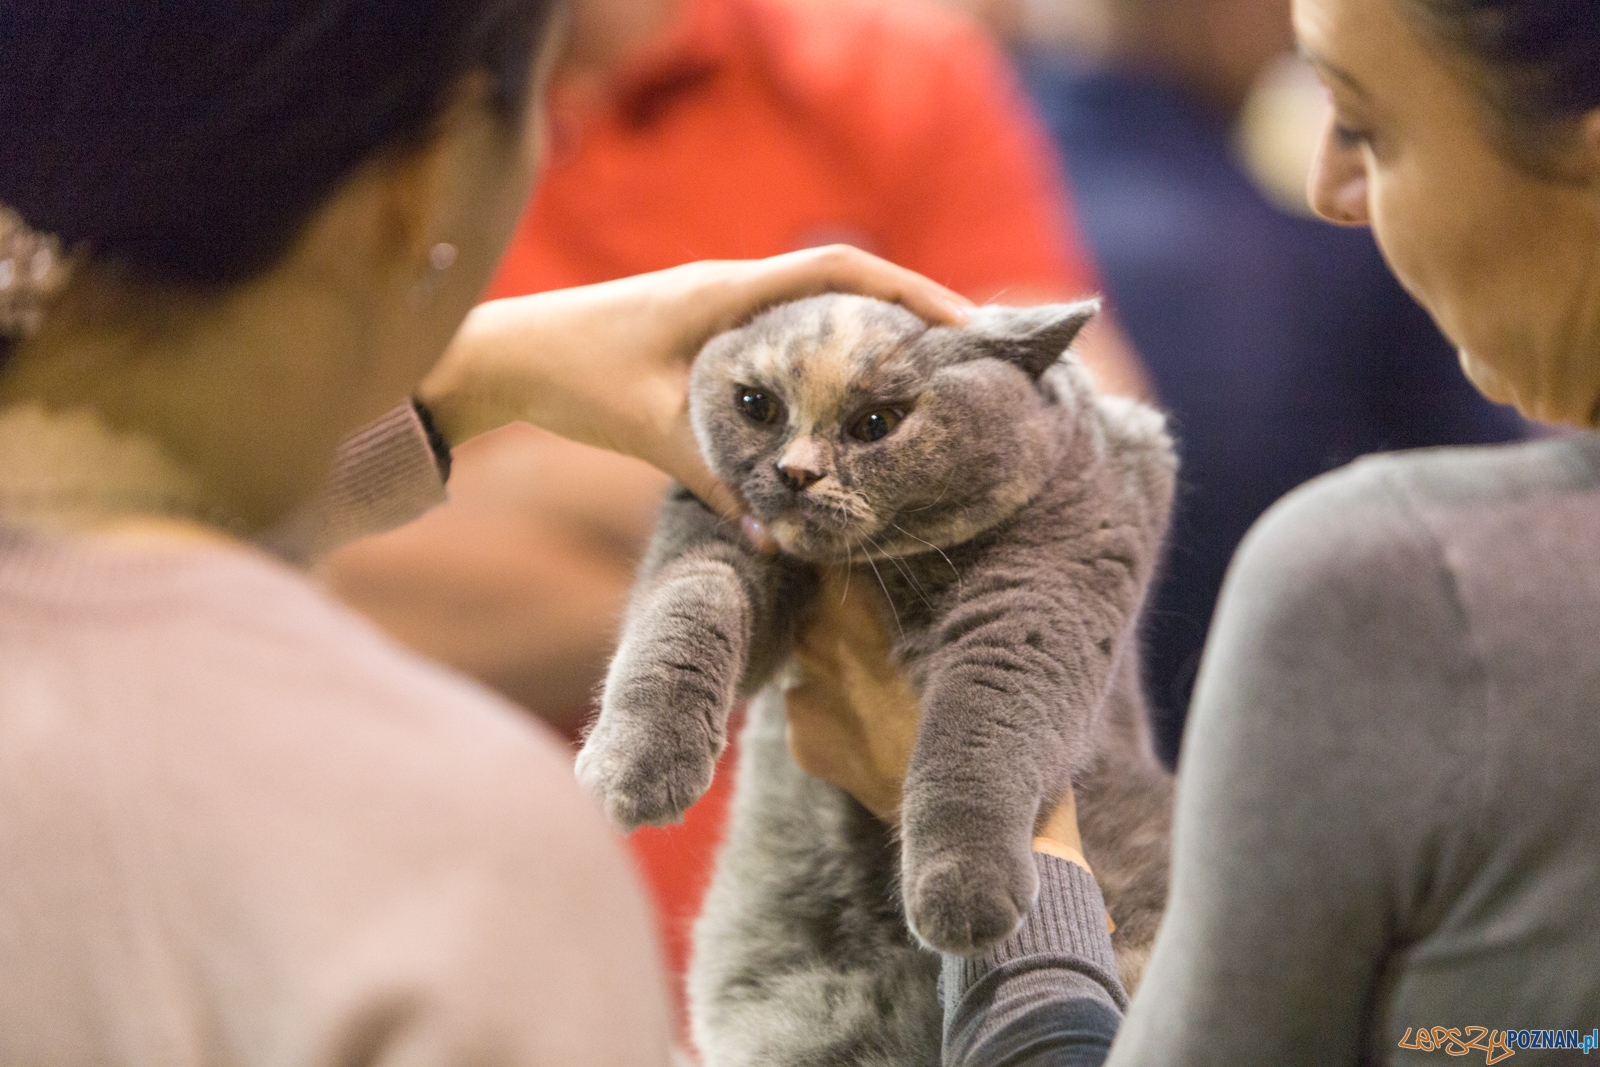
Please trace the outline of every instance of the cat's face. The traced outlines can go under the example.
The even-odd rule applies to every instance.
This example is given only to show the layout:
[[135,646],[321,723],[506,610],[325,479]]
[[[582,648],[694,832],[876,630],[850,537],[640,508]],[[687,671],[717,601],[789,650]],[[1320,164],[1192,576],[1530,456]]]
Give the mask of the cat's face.
[[785,552],[821,563],[868,556],[905,556],[961,543],[1015,513],[1039,491],[1058,461],[1064,443],[1057,411],[1086,387],[1081,374],[1043,376],[1097,309],[1093,302],[1026,309],[984,308],[965,329],[931,328],[898,306],[860,297],[824,296],[780,306],[709,343],[696,360],[691,382],[691,420],[712,471],[741,493]]

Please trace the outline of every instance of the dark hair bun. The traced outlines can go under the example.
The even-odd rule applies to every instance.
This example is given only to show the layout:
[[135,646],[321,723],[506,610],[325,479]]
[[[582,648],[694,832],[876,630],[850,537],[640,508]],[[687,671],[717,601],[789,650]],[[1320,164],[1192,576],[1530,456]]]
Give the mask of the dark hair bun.
[[514,119],[526,97],[535,52],[547,22],[549,0],[165,0],[0,0],[0,198],[35,229],[56,234],[71,248],[86,242],[92,256],[117,260],[151,280],[199,287],[240,282],[265,269],[283,253],[307,218],[361,162],[424,136],[462,77],[477,69],[492,75],[498,108]]

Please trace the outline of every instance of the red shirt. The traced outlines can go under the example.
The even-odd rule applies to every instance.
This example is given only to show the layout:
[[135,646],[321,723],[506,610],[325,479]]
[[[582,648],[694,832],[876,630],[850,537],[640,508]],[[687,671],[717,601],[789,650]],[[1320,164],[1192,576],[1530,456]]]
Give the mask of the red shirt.
[[[543,181],[506,254],[490,295],[507,296],[608,280],[697,260],[760,257],[845,240],[909,267],[981,301],[1010,291],[1035,299],[1077,296],[1096,286],[1069,225],[1062,178],[1003,56],[975,26],[929,3],[898,0],[688,0],[675,26],[616,75],[604,100],[583,103],[557,85],[551,99],[551,139]],[[726,758],[709,793],[678,828],[641,830],[630,839],[656,896],[669,964],[680,974],[687,958],[689,934],[721,835],[732,774]]]
[[552,98],[550,147],[542,183],[506,254],[491,295],[506,296],[605,280],[702,259],[761,257],[843,239],[983,301],[1022,287],[1032,295],[1077,296],[1096,284],[1069,224],[1062,183],[1050,150],[1001,54],[975,26],[922,0],[688,0],[676,26],[617,75],[606,101],[583,109],[557,86]]

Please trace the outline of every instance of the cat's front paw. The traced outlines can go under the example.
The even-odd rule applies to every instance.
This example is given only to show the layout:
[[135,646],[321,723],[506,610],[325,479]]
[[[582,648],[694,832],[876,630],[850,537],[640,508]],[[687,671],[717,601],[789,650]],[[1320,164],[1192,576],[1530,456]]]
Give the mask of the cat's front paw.
[[926,945],[941,952],[967,956],[978,955],[1018,930],[1037,893],[1037,874],[1030,854],[1019,858],[996,849],[974,850],[948,849],[923,858],[907,851],[904,873],[904,893],[907,916],[912,932]]
[[[716,760],[703,736],[696,739],[679,739],[669,736],[618,737],[619,731],[606,729],[603,719],[579,754],[575,768],[580,784],[599,800],[608,819],[628,832],[642,825],[667,825],[681,821],[685,811],[705,793],[711,782]],[[669,729],[662,733],[670,735],[676,732]]]

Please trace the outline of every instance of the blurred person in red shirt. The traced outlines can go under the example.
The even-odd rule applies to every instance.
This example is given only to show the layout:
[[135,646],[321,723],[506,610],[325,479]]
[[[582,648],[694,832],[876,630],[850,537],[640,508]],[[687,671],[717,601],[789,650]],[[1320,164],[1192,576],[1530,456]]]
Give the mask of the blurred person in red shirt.
[[[551,94],[550,163],[488,295],[500,297],[598,282],[697,260],[758,257],[824,243],[849,242],[916,270],[977,300],[1029,303],[1078,297],[1098,287],[1072,226],[1048,139],[1035,122],[1003,56],[975,26],[957,15],[908,0],[576,0],[568,56]],[[458,449],[450,503],[399,531],[349,547],[326,564],[326,577],[346,599],[408,644],[473,675],[574,735],[586,717],[665,483],[652,468],[523,427],[511,427]],[[680,828],[639,831],[631,840],[657,898],[669,962],[680,974],[724,819],[730,776],[726,758],[711,792]],[[1104,386],[1132,392],[1142,389],[1139,367],[1114,327],[1104,327],[1080,346]]]

